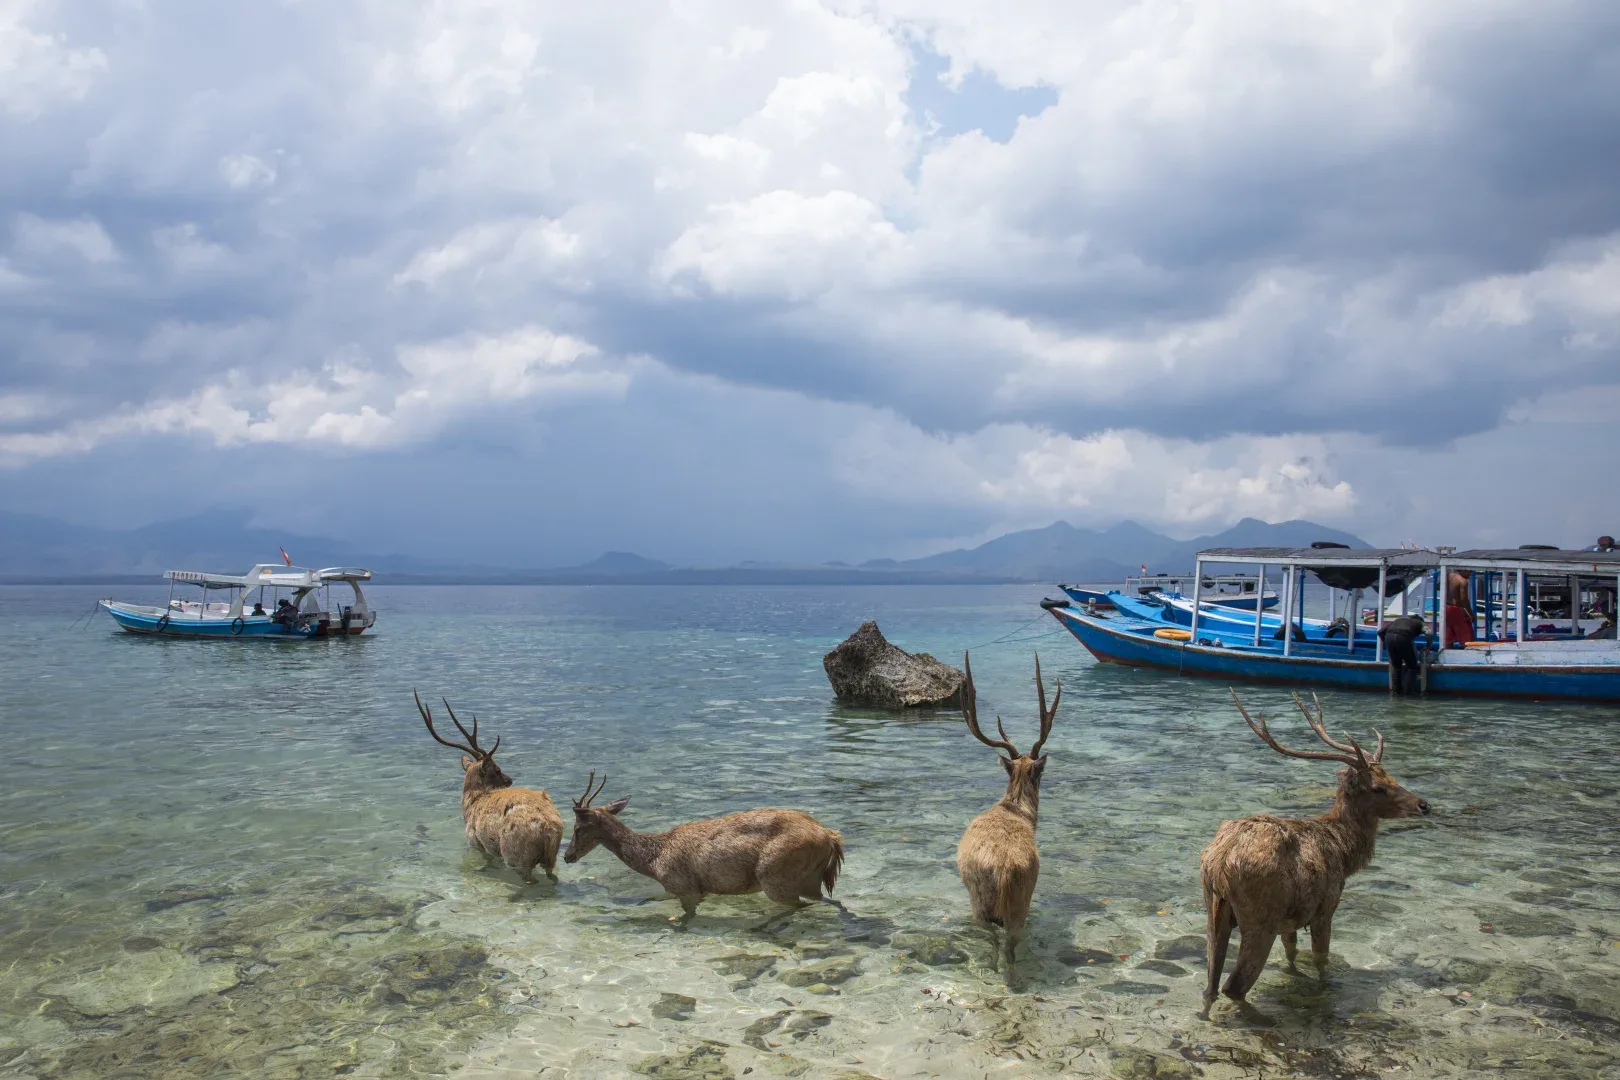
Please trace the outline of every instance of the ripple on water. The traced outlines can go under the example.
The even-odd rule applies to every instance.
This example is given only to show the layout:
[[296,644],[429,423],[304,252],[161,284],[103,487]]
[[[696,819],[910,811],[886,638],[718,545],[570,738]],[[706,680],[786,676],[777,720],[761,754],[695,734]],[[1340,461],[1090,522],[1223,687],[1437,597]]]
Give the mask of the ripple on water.
[[[355,647],[292,649],[130,640],[97,630],[45,641],[21,620],[0,620],[0,693],[32,731],[0,768],[0,1076],[260,1076],[677,1077],[1245,1076],[1611,1077],[1620,1069],[1620,868],[1614,864],[1612,710],[1328,695],[1334,726],[1385,731],[1393,772],[1439,808],[1435,819],[1385,831],[1374,865],[1349,883],[1336,923],[1329,982],[1271,960],[1245,1009],[1222,1003],[1200,1021],[1205,941],[1196,856],[1221,819],[1253,812],[1316,813],[1331,796],[1331,768],[1280,759],[1253,740],[1217,687],[1095,665],[1065,639],[1042,640],[1043,668],[1066,681],[1041,808],[1041,884],[1015,972],[998,971],[989,934],[969,922],[953,854],[962,826],[1000,794],[1000,768],[949,716],[907,723],[830,703],[819,656],[869,615],[904,646],[946,656],[1026,622],[1039,589],[475,590],[473,608],[452,590],[378,588],[384,633]],[[562,800],[604,767],[642,830],[759,804],[797,805],[843,832],[848,854],[837,895],[847,910],[820,904],[778,921],[761,898],[711,899],[683,932],[677,906],[602,851],[533,887],[463,851],[454,756],[428,741],[408,697],[411,685],[448,696],[502,736],[502,767]],[[1024,732],[1034,715],[1028,647],[974,651],[982,704]],[[0,591],[0,602],[66,623],[89,603],[71,590]]]

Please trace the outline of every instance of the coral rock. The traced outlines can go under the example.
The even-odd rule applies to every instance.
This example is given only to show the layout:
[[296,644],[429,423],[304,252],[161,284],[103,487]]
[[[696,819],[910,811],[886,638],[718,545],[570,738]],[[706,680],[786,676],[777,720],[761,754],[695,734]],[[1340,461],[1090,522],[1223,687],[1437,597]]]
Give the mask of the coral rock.
[[909,654],[887,641],[874,621],[867,621],[852,635],[823,658],[824,667],[838,700],[846,704],[891,709],[902,709],[923,706],[951,708],[960,706],[960,691],[966,677],[962,671],[943,663],[926,653]]

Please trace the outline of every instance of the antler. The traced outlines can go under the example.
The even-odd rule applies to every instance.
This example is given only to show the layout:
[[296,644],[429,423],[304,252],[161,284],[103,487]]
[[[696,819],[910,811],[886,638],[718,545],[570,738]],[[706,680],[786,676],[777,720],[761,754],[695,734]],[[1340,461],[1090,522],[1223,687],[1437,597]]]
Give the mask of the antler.
[[1016,759],[1022,756],[1009,740],[999,716],[997,718],[997,729],[1001,737],[1000,741],[992,740],[986,737],[980,729],[976,712],[976,690],[974,686],[968,654],[964,652],[964,663],[966,678],[960,692],[963,703],[963,714],[970,731],[978,740],[991,747],[1005,750],[1012,758]]
[[[1265,743],[1278,752],[1287,756],[1313,760],[1332,760],[1357,768],[1366,769],[1366,761],[1359,749],[1344,748],[1345,753],[1295,750],[1281,745],[1270,732],[1263,714],[1253,717],[1246,710],[1233,689],[1228,688],[1234,703],[1250,727]],[[1318,731],[1319,736],[1330,745],[1338,746],[1322,732]]]
[[[1295,703],[1319,738],[1328,745],[1342,752],[1353,753],[1364,759],[1365,755],[1354,738],[1346,732],[1346,736],[1350,741],[1348,745],[1337,742],[1327,734],[1323,720],[1323,709],[1315,692],[1313,690],[1313,703],[1317,709],[1314,717],[1305,706],[1298,692],[1292,693]],[[1373,729],[1378,738],[1378,744],[1374,754],[1370,760],[1374,763],[1380,763],[1384,747],[1384,738],[1379,730]]]
[[[476,757],[481,755],[474,740],[471,746],[459,744],[448,740],[439,735],[434,726],[430,711],[421,701],[418,692],[413,689],[413,695],[420,713],[432,737],[438,742],[444,745],[472,755]],[[463,736],[468,734],[462,729]],[[460,725],[456,723],[459,730]]]
[[1062,691],[1061,678],[1056,682],[1056,691],[1050,707],[1047,707],[1038,654],[1036,652],[1035,659],[1037,688],[1040,700],[1040,713],[1041,719],[1040,736],[1029,752],[1031,758],[1038,757],[1042,748],[1050,733]]
[[478,728],[478,721],[476,715],[473,716],[473,731],[469,734],[456,717],[446,698],[441,698],[450,717],[457,728],[469,741],[476,754],[487,757],[492,757],[499,745],[500,737],[498,736],[495,744],[487,751],[478,748],[477,734]]
[[584,798],[573,800],[573,805],[576,810],[583,810],[589,808],[592,801],[605,787],[608,777],[605,772],[601,784],[596,786],[594,791],[591,789],[596,777],[593,769],[589,775]]

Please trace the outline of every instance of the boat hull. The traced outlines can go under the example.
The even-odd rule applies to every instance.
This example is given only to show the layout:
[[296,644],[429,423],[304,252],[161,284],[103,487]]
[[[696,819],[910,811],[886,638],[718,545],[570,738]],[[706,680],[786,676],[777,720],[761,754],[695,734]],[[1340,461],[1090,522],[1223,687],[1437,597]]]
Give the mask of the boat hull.
[[265,616],[246,616],[230,619],[211,614],[199,618],[196,613],[173,612],[103,600],[99,605],[122,629],[132,633],[170,637],[219,638],[258,638],[282,640],[308,640],[321,634],[322,623],[314,622],[301,626],[289,626],[276,622]]
[[[1280,652],[1237,647],[1221,647],[1156,638],[1152,633],[1164,625],[1128,618],[1102,619],[1068,609],[1054,609],[1051,613],[1098,661],[1170,671],[1181,675],[1273,684],[1361,690],[1388,691],[1388,666],[1384,662],[1309,656],[1282,656]],[[1429,670],[1428,692],[1437,694],[1508,698],[1620,702],[1620,663],[1500,664],[1483,663],[1447,664],[1443,655]]]

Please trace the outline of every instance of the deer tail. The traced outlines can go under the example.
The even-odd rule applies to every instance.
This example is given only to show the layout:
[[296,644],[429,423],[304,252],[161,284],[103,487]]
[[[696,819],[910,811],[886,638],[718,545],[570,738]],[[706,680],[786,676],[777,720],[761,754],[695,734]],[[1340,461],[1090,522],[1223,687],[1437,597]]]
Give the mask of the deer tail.
[[833,831],[830,851],[827,858],[822,867],[820,877],[821,885],[829,895],[833,890],[839,875],[844,855],[841,836]]
[[1006,866],[997,865],[992,872],[994,887],[993,913],[996,924],[1005,927],[1021,927],[1028,913],[1030,893],[1033,889],[1033,882],[1027,880],[1022,873]]

